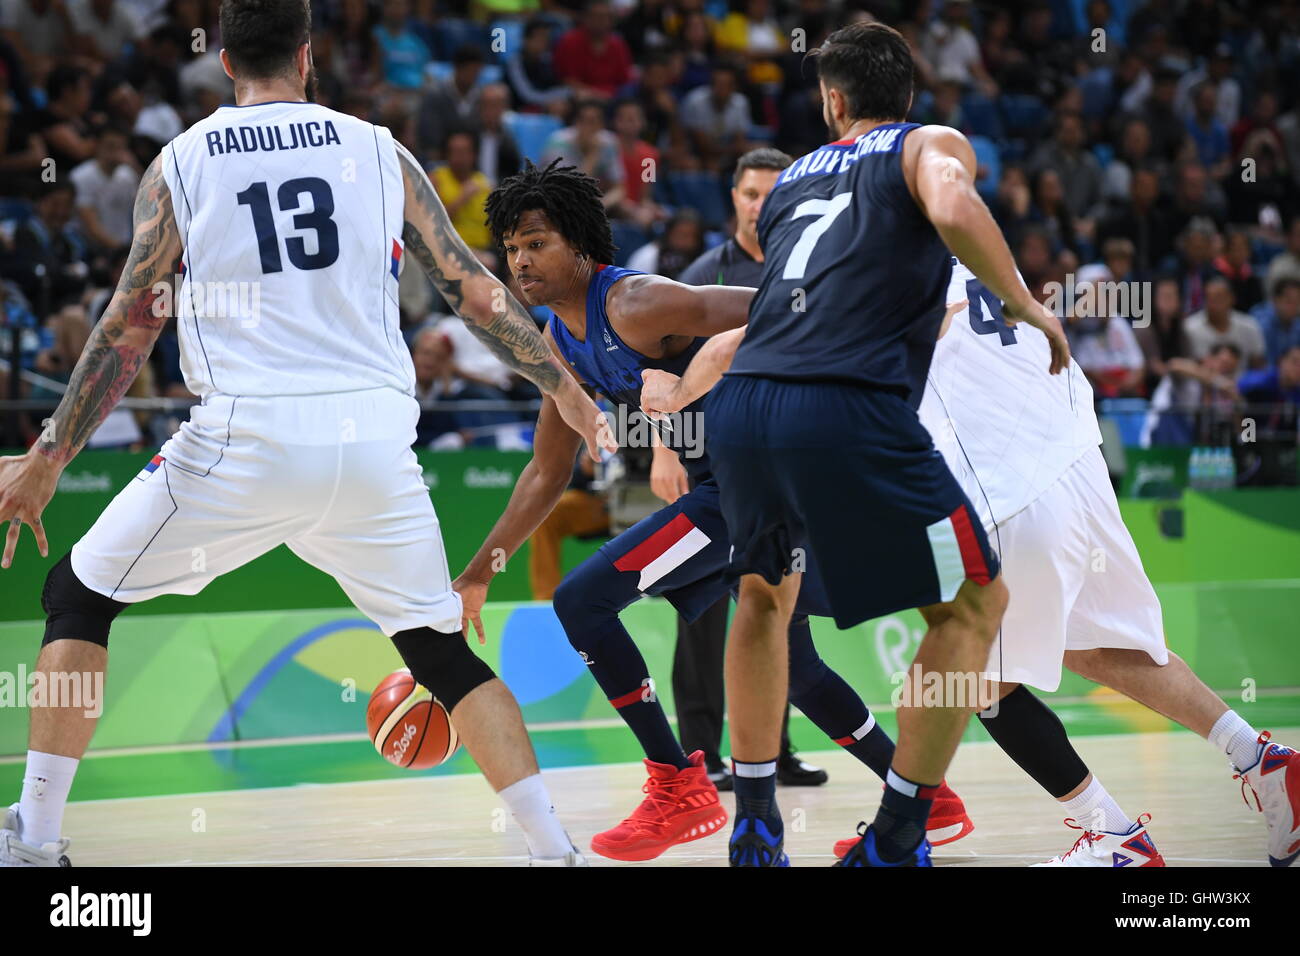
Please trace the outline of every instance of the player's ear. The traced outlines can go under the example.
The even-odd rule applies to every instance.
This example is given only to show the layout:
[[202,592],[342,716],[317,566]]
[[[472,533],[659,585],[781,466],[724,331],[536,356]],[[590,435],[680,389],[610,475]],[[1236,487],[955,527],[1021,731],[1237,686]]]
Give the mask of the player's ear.
[[299,75],[305,82],[310,72],[313,65],[310,42],[304,44],[298,49],[297,60],[297,66]]
[[223,47],[219,53],[219,58],[225,74],[233,81],[234,77],[227,52]]

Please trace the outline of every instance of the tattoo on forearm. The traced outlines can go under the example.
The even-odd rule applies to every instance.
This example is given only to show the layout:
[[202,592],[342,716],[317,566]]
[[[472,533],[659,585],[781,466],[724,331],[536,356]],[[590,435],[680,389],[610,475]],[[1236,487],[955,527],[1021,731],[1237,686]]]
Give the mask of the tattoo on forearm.
[[71,376],[63,398],[37,444],[37,452],[64,464],[73,458],[131,386],[169,316],[156,306],[160,298],[172,302],[174,289],[163,292],[161,285],[174,285],[173,266],[182,249],[171,208],[169,192],[161,173],[161,155],[146,171],[137,193],[134,210],[135,229],[132,247],[115,292],[99,323],[95,327]]
[[505,364],[533,382],[545,393],[552,393],[560,386],[563,374],[530,315],[506,289],[498,284],[500,303],[494,302],[491,314],[484,316],[465,311],[466,297],[463,285],[469,279],[491,277],[456,232],[441,201],[423,171],[406,150],[400,147],[397,151],[408,184],[406,219],[403,230],[405,248],[421,266],[447,302],[466,321],[467,328]]
[[[427,245],[419,229],[408,221],[404,224],[403,237],[406,250],[414,256],[446,301],[459,315],[463,312],[464,296],[461,288],[463,280],[450,278],[441,268],[438,254]],[[470,262],[462,262],[463,271],[468,271],[471,267]],[[454,257],[456,249],[444,250],[444,254],[449,251]]]
[[[495,314],[484,324],[467,323],[469,330],[492,351],[498,359],[534,382],[545,394],[553,393],[560,385],[561,375],[546,344],[530,318],[503,312]],[[536,347],[531,340],[536,338]]]

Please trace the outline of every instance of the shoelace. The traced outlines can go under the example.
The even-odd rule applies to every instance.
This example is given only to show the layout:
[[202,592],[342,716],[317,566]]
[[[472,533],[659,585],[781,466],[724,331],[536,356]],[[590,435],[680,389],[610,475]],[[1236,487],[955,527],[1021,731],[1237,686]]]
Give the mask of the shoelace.
[[1064,822],[1068,827],[1081,830],[1082,834],[1075,842],[1069,851],[1068,851],[1059,858],[1063,861],[1071,856],[1076,852],[1080,850],[1081,845],[1086,843],[1089,848],[1094,841],[1094,835],[1092,831],[1084,827],[1074,818],[1065,818]]
[[860,838],[839,861],[833,865],[837,867],[850,867],[853,861],[860,858],[866,860],[865,846],[862,839],[870,826],[864,821],[860,821],[857,827],[857,832]]
[[[1249,807],[1250,801],[1246,795],[1247,789],[1255,799],[1257,811],[1262,813],[1262,804],[1254,787],[1247,781],[1246,772],[1238,772],[1233,774],[1233,780],[1241,780],[1241,793],[1245,804]],[[1262,745],[1266,748],[1272,733],[1264,730],[1257,739],[1257,744]],[[1255,767],[1260,763],[1257,759]],[[1263,752],[1259,753],[1261,760]]]
[[623,823],[637,827],[653,822],[661,824],[668,822],[668,809],[676,808],[680,802],[677,791],[688,782],[679,780],[675,783],[657,780],[651,776],[641,788],[646,798]]

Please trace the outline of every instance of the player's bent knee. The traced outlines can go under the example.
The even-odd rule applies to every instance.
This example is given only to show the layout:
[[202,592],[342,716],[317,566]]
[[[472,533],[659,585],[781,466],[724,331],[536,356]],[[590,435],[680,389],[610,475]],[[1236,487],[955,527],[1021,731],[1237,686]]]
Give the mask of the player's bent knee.
[[995,634],[1009,602],[1009,591],[1000,575],[982,586],[967,579],[958,596],[959,601],[964,597],[968,599],[968,606],[976,625],[983,632],[988,632],[991,640]]
[[552,597],[553,608],[557,617],[562,623],[573,620],[582,614],[583,606],[583,593],[585,589],[580,586],[575,573],[570,573],[558,585]]
[[965,580],[952,600],[919,609],[929,629],[933,630],[950,622],[973,634],[983,642],[991,644],[996,637],[1001,620],[1009,599],[1009,593],[1000,575],[982,586],[969,579]]
[[582,563],[567,574],[557,587],[552,598],[553,608],[557,617],[568,631],[590,625],[593,618],[617,613],[616,609],[604,595],[610,595],[618,591],[619,573],[603,555],[597,554]]
[[79,580],[71,567],[70,551],[52,567],[46,578],[42,592],[41,603],[47,617],[42,647],[54,641],[68,639],[81,640],[107,648],[109,632],[113,620],[127,605],[92,590]]
[[472,651],[462,632],[446,633],[424,627],[395,633],[391,639],[415,680],[430,691],[451,714],[459,702],[480,685],[495,678],[495,672]]
[[785,576],[775,585],[769,583],[760,574],[746,574],[741,577],[739,587],[739,599],[755,610],[770,613],[782,612],[786,614],[792,614],[798,595],[801,575],[790,574]]

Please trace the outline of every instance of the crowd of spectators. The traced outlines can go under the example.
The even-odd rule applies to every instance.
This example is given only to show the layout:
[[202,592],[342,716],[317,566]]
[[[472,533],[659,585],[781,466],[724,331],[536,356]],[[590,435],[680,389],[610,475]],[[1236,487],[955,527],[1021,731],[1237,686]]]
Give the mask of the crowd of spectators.
[[[509,279],[482,220],[490,188],[526,161],[574,163],[601,182],[619,250],[618,263],[673,276],[729,232],[729,177],[739,154],[766,143],[797,157],[826,141],[815,68],[807,56],[831,30],[856,18],[878,18],[899,28],[914,49],[918,84],[911,119],[955,126],[970,138],[979,161],[979,188],[1002,227],[1027,283],[1047,302],[1056,290],[1129,284],[1127,308],[1064,309],[1077,357],[1101,398],[1204,405],[1296,400],[1300,314],[1300,3],[1294,0],[1017,0],[1008,3],[920,0],[315,0],[312,43],[321,103],[388,126],[424,163],[459,232],[488,268]],[[26,396],[56,394],[119,271],[130,236],[131,200],[140,172],[166,141],[234,95],[219,62],[218,0],[0,0],[0,325],[18,330]],[[401,311],[427,405],[420,443],[489,441],[495,426],[528,413],[445,412],[447,402],[536,398],[530,386],[491,364],[417,270],[402,276]],[[137,393],[185,398],[174,329],[165,334]],[[142,442],[167,425],[138,416]]]

